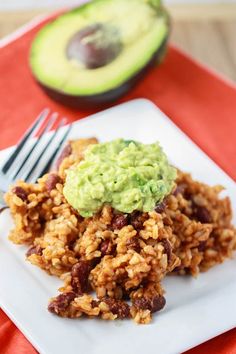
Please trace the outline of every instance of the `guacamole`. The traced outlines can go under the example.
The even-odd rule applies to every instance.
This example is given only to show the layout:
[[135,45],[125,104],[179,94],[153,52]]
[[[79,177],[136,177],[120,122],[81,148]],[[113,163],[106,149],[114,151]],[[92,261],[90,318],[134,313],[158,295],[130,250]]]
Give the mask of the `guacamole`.
[[110,142],[97,144],[89,146],[85,152],[84,156],[84,160],[74,167],[67,171],[67,176],[63,192],[66,199],[83,217],[87,217],[91,216],[101,208],[103,204],[108,203],[116,210],[126,213],[130,213],[135,210],[147,212],[153,210],[156,204],[162,201],[164,197],[171,192],[176,175],[176,171],[168,162],[167,158],[158,143],[146,144],[130,140],[119,139]]

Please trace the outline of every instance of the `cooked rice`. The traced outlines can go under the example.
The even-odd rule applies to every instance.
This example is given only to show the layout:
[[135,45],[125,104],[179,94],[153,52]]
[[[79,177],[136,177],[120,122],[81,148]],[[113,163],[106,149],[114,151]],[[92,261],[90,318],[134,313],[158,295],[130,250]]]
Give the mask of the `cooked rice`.
[[[15,222],[15,227],[8,236],[15,244],[28,244],[27,260],[45,270],[50,274],[58,276],[64,281],[64,285],[60,288],[61,294],[51,300],[48,310],[60,316],[74,318],[86,315],[91,317],[99,316],[103,319],[132,318],[138,323],[149,323],[153,312],[161,310],[165,304],[164,291],[160,283],[167,274],[189,274],[196,276],[200,271],[204,271],[230,257],[236,248],[236,231],[231,223],[232,215],[229,197],[221,198],[219,193],[224,189],[220,186],[211,187],[193,180],[190,175],[179,171],[175,189],[156,210],[148,213],[134,212],[130,215],[124,215],[112,209],[109,205],[105,205],[100,212],[90,218],[82,218],[67,202],[62,193],[66,170],[83,159],[83,152],[88,145],[97,143],[96,138],[70,141],[61,157],[59,170],[45,175],[35,184],[28,184],[20,180],[5,196]],[[96,297],[91,294],[96,292]]]

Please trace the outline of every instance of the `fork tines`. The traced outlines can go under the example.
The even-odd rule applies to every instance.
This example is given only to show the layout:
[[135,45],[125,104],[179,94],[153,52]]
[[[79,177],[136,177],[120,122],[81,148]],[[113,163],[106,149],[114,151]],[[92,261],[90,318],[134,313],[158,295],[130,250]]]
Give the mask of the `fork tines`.
[[[1,171],[9,181],[13,182],[18,179],[23,179],[28,182],[30,181],[34,181],[48,171],[52,162],[56,156],[62,145],[65,141],[71,129],[71,125],[69,125],[65,128],[61,129],[67,122],[66,118],[58,119],[58,113],[49,114],[49,109],[44,109],[30,127],[27,131],[17,145],[15,149],[3,166]],[[45,157],[46,162],[41,164],[39,163]],[[52,128],[56,129],[48,134],[47,134]]]
[[[59,142],[55,147],[48,158],[46,163],[43,167],[39,173],[37,177],[40,177],[49,171],[50,167],[58,152],[65,141],[70,132],[72,126],[68,125]],[[63,119],[59,121],[59,124],[57,128],[47,143],[47,145],[44,151],[44,154],[46,151],[52,144],[55,140],[58,134],[61,127],[65,125],[66,120],[64,119]],[[45,155],[43,154],[39,157],[38,161],[37,159],[28,173],[25,178],[27,181],[30,178],[33,172],[36,168],[38,164],[38,163],[42,158]]]
[[5,173],[7,172],[12,165],[18,155],[25,145],[28,140],[33,137],[43,123],[47,117],[49,113],[49,111],[48,109],[44,109],[40,114],[33,123],[32,125],[26,132],[18,143],[15,149],[12,154],[9,158],[5,163],[2,168],[2,172]]

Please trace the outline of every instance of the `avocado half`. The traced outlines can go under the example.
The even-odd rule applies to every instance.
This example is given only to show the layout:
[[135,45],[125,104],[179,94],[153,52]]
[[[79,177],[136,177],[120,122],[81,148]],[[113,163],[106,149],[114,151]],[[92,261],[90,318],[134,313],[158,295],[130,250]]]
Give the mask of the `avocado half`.
[[127,92],[144,74],[148,68],[160,61],[165,52],[170,28],[168,14],[162,6],[160,0],[94,0],[62,15],[39,31],[32,44],[30,55],[30,66],[37,81],[49,96],[55,100],[73,107],[88,107],[102,105],[112,102]]

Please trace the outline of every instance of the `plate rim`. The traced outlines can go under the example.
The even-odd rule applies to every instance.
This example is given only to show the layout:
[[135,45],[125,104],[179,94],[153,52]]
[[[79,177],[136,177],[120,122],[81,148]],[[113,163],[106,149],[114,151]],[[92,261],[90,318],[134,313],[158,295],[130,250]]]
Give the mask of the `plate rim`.
[[[140,99],[135,99],[110,108],[92,115],[74,122],[73,124],[79,125],[98,118],[103,118],[102,114],[105,112],[110,112],[118,107],[125,106],[129,104],[148,104],[150,108],[154,109],[160,113],[168,122],[170,124],[186,139],[192,144],[193,144],[195,148],[209,160],[213,163],[215,168],[216,168],[227,178],[235,185],[235,181],[213,160],[188,136],[163,112],[152,102],[147,99],[139,98]],[[24,335],[29,339],[31,343],[33,343],[34,347],[42,353],[46,353],[42,347],[34,340],[33,334],[25,328],[22,329],[21,322],[7,307],[3,305],[0,296],[0,306],[4,311],[17,326]],[[220,330],[217,333],[206,338],[204,341],[214,337],[221,333],[225,333]],[[13,147],[9,147],[11,148],[4,149],[0,151],[0,156],[5,153]],[[225,328],[225,332],[229,330],[234,327],[236,323],[229,328]],[[187,350],[193,346],[185,346],[185,348],[180,350]],[[236,291],[236,284],[235,289]]]

